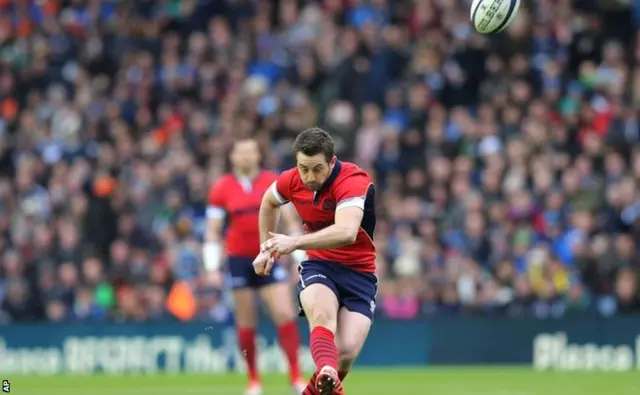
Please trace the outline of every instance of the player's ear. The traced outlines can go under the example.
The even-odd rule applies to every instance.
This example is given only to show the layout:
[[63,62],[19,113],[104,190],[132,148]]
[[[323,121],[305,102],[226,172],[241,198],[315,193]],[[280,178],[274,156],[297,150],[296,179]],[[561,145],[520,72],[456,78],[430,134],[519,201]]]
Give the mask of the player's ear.
[[336,163],[337,161],[337,157],[334,155],[331,159],[329,163],[332,168]]

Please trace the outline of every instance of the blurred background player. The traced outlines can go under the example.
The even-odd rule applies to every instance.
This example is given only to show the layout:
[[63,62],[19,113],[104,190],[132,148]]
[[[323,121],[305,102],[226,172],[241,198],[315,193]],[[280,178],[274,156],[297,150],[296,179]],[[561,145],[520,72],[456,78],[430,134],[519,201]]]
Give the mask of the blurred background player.
[[[267,307],[272,318],[277,327],[280,344],[288,360],[290,368],[290,379],[295,393],[301,393],[306,384],[301,375],[298,360],[299,337],[289,285],[287,270],[276,263],[269,276],[259,276],[255,274],[252,263],[260,248],[258,217],[262,197],[273,182],[278,178],[276,174],[260,169],[261,155],[257,142],[252,139],[244,139],[234,143],[230,156],[232,171],[219,179],[210,189],[207,212],[207,228],[203,250],[204,263],[208,271],[221,272],[223,259],[226,255],[226,267],[230,278],[233,295],[238,342],[246,362],[249,381],[246,395],[260,395],[262,391],[261,380],[257,368],[257,360],[255,338],[258,316],[256,297],[256,291]],[[288,232],[299,232],[299,224],[292,210],[282,210]],[[299,261],[304,260],[306,256],[302,250],[292,256]],[[229,221],[224,244],[222,238],[225,219]]]
[[[308,319],[311,330],[310,348],[317,369],[304,391],[304,395],[328,395],[344,393],[341,382],[346,376],[361,350],[368,335],[375,311],[378,280],[375,274],[376,251],[373,242],[375,226],[375,188],[369,175],[353,163],[336,160],[334,141],[328,133],[319,128],[310,128],[298,135],[294,144],[294,151],[297,167],[283,172],[264,197],[260,211],[260,236],[263,243],[254,264],[257,273],[267,277],[272,276],[273,254],[280,256],[306,249],[309,259],[299,265],[300,278],[298,288],[301,311]],[[279,207],[292,201],[304,225],[306,235],[285,235],[276,233]]]

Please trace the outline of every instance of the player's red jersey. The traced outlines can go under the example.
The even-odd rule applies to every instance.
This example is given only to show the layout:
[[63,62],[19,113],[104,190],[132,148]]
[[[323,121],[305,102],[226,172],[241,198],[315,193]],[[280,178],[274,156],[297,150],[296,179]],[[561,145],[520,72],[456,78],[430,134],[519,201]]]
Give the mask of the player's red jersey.
[[317,193],[312,192],[303,183],[296,168],[285,171],[278,178],[272,189],[275,197],[282,204],[292,202],[303,222],[303,226],[306,233],[314,232],[334,224],[336,210],[347,207],[359,207],[365,211],[355,243],[350,245],[333,249],[307,251],[308,259],[324,260],[340,263],[362,272],[375,272],[375,247],[373,241],[373,235],[376,223],[374,206],[375,202],[375,189],[371,179],[367,173],[352,163],[337,161],[330,176]]
[[266,171],[261,171],[253,180],[242,179],[231,173],[224,175],[209,189],[207,216],[221,218],[228,217],[228,224],[225,242],[226,249],[229,256],[248,257],[254,258],[260,251],[259,218],[259,210],[263,195],[277,178],[276,174]]

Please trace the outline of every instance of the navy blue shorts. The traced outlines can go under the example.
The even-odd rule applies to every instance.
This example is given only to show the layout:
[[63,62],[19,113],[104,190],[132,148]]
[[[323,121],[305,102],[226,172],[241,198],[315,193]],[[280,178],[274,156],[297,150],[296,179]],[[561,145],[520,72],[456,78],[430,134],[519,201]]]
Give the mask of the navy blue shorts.
[[378,287],[378,280],[376,274],[359,272],[351,268],[339,263],[328,261],[314,260],[310,260],[302,263],[299,268],[299,274],[300,278],[297,287],[298,295],[298,299],[300,306],[300,316],[305,316],[300,301],[300,292],[305,288],[313,284],[318,283],[323,284],[331,289],[337,297],[340,307],[345,307],[350,311],[360,313],[364,315],[373,321],[376,305],[376,298]]
[[287,270],[282,266],[276,262],[273,267],[270,275],[266,276],[260,276],[255,273],[253,266],[253,258],[243,257],[233,257],[229,256],[227,261],[226,270],[231,280],[231,288],[235,289],[246,288],[259,288],[276,283],[286,281],[288,278]]

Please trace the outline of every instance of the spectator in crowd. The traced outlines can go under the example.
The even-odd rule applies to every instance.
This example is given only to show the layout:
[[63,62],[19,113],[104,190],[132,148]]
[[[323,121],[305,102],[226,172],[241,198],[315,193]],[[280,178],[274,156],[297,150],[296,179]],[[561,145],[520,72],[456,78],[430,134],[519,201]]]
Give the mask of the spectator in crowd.
[[204,271],[200,255],[204,227],[207,187],[226,170],[226,153],[234,139],[254,135],[265,151],[265,166],[278,170],[292,165],[291,146],[297,132],[316,124],[333,133],[340,156],[374,173],[379,188],[377,240],[381,315],[394,319],[461,314],[556,317],[568,314],[628,314],[640,312],[638,249],[640,245],[640,134],[637,109],[640,102],[640,46],[637,1],[525,1],[515,21],[499,36],[475,35],[467,19],[470,0],[276,0],[76,1],[0,1],[0,317],[3,322],[34,321],[159,320],[172,318],[164,304],[174,281],[189,282],[198,301],[196,319],[223,321],[229,316],[218,278]]

